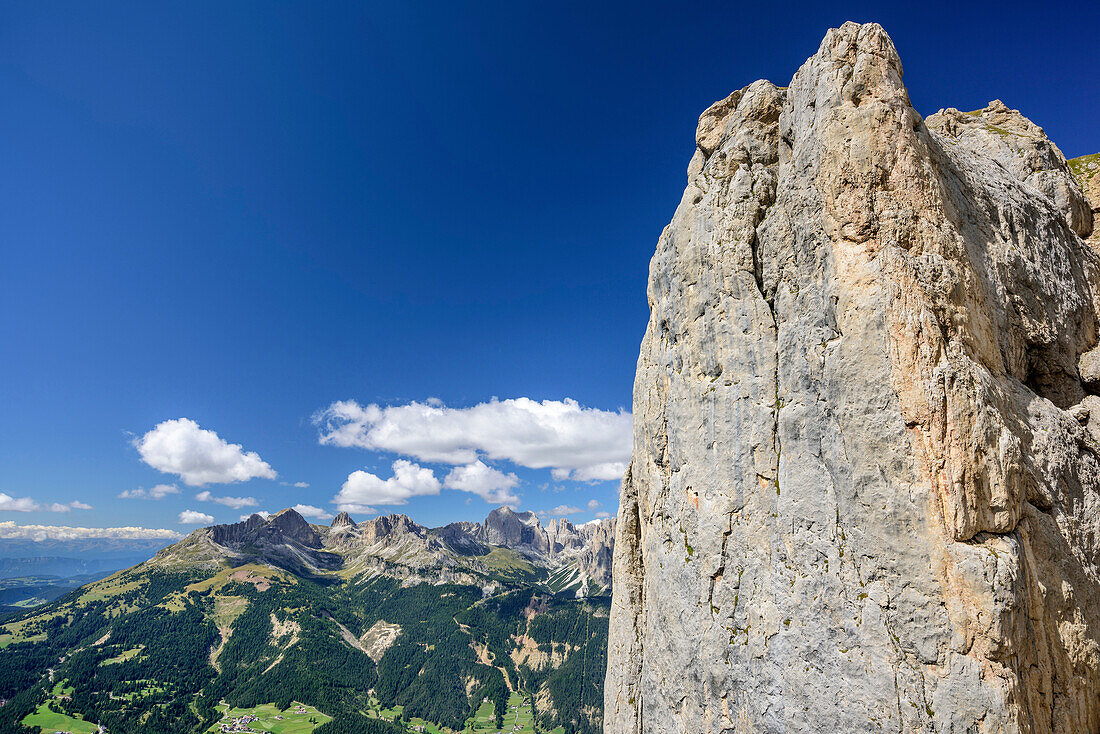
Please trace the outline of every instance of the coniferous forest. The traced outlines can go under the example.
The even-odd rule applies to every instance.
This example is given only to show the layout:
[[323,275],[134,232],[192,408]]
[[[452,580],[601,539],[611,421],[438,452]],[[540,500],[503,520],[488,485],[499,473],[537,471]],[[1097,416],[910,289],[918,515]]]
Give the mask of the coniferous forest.
[[[0,668],[0,731],[31,732],[19,722],[41,707],[102,724],[111,734],[153,734],[206,731],[221,718],[219,707],[245,708],[272,703],[284,710],[296,701],[315,707],[333,719],[315,730],[320,734],[404,731],[406,727],[368,715],[372,709],[401,706],[404,714],[459,731],[485,699],[494,703],[499,727],[511,692],[525,692],[535,701],[536,724],[542,729],[591,734],[600,731],[609,598],[578,599],[573,593],[552,594],[536,587],[506,586],[491,594],[474,585],[422,583],[406,586],[388,576],[348,579],[299,575],[257,566],[244,581],[231,569],[169,571],[140,567],[77,590],[51,604],[4,620]],[[369,631],[378,623],[401,629],[387,647],[372,649]]]

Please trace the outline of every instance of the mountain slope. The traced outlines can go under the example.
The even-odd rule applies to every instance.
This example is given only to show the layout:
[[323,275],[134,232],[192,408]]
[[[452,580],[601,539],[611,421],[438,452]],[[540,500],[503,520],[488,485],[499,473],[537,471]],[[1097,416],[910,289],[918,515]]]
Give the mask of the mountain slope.
[[[603,571],[589,558],[607,554],[608,522],[601,533],[552,523],[557,546],[516,542],[516,549],[483,541],[496,519],[429,530],[400,514],[357,523],[343,513],[328,527],[311,525],[291,509],[266,518],[255,515],[240,523],[202,528],[147,561],[19,616],[0,627],[0,699],[0,730],[18,731],[18,722],[45,702],[89,721],[99,721],[111,732],[203,732],[219,718],[218,703],[244,708],[301,701],[335,718],[330,728],[362,726],[361,712],[400,704],[405,714],[458,730],[486,698],[504,711],[510,690],[528,692],[543,727],[588,732],[599,730],[609,599],[594,578]],[[59,686],[73,689],[67,699],[49,695]],[[550,583],[553,574],[568,575],[571,583]],[[528,526],[549,537],[537,519]]]

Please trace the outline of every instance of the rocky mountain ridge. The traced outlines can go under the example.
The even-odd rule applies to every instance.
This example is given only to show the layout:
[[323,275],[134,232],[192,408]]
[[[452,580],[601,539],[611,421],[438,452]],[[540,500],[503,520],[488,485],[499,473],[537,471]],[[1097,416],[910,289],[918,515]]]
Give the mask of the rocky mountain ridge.
[[909,101],[896,48],[881,26],[849,23],[830,32],[785,88],[759,80],[712,106],[700,117],[686,191],[651,261],[648,293],[651,316],[641,348],[634,390],[634,453],[621,490],[605,698],[605,733],[856,731],[1049,733],[1100,731],[1100,417],[1098,326],[1100,322],[1100,256],[1090,244],[1094,217],[1079,180],[1086,164],[1069,165],[1041,128],[999,101],[971,114],[948,108],[924,120]]
[[402,514],[383,515],[357,523],[345,511],[337,515],[329,526],[311,525],[295,510],[287,509],[265,518],[257,513],[240,522],[202,528],[175,545],[161,551],[150,563],[170,567],[181,563],[215,565],[228,558],[237,563],[257,560],[301,574],[336,572],[397,577],[407,584],[452,582],[486,584],[521,573],[529,581],[541,575],[553,578],[554,592],[570,588],[580,595],[601,594],[610,591],[614,518],[577,525],[562,519],[552,519],[545,527],[533,512],[518,513],[505,506],[492,510],[483,523],[459,522],[431,529]]

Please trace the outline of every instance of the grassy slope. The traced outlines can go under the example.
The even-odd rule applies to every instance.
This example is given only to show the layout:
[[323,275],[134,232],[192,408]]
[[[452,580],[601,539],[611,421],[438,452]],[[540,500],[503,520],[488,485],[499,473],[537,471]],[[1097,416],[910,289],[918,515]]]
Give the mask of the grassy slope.
[[[289,710],[279,711],[272,703],[245,709],[238,708],[228,709],[221,720],[228,723],[232,719],[248,714],[259,717],[258,721],[250,722],[249,726],[252,730],[266,732],[273,734],[310,734],[317,727],[328,722],[332,719],[311,706],[303,706],[305,713],[296,713],[297,701]],[[209,731],[214,732],[220,731],[215,724]],[[283,720],[277,720],[275,716],[281,716]],[[314,719],[315,723],[309,720]]]
[[37,727],[45,734],[51,734],[57,731],[66,731],[75,734],[96,734],[98,728],[95,724],[71,717],[61,713],[50,710],[47,703],[43,703],[35,713],[23,719],[23,725],[33,728]]

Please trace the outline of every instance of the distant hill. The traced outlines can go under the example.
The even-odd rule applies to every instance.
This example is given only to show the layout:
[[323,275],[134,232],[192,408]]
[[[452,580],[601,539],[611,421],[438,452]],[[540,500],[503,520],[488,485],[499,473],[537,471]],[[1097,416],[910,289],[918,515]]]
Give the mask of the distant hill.
[[33,575],[0,579],[0,621],[15,613],[21,613],[55,599],[82,585],[99,580],[107,576],[111,572],[101,572],[65,577],[49,575]]
[[[30,539],[0,538],[0,559],[29,558],[58,558],[77,559],[84,563],[104,561],[115,563],[123,561],[117,568],[124,568],[146,559],[159,550],[169,545],[171,541],[163,539],[119,538]],[[60,575],[73,575],[69,572]]]
[[404,730],[403,726],[363,717],[387,709],[430,722],[442,731],[461,730],[486,699],[502,714],[513,692],[531,701],[539,730],[594,733],[600,731],[614,520],[579,525],[557,519],[544,526],[534,514],[494,509],[484,521],[428,529],[403,515],[389,515],[358,523],[343,512],[329,526],[311,525],[294,510],[198,530],[144,562],[18,615],[0,626],[0,713],[0,731],[20,731],[20,721],[35,711],[99,722],[110,732],[205,732],[219,720],[221,703],[240,708],[300,701],[334,718],[322,731]]
[[58,556],[0,557],[0,579],[6,579],[30,576],[44,576],[69,577],[87,574],[107,574],[136,564],[145,560],[161,547],[157,546],[147,550],[116,557],[94,558],[77,558]]

